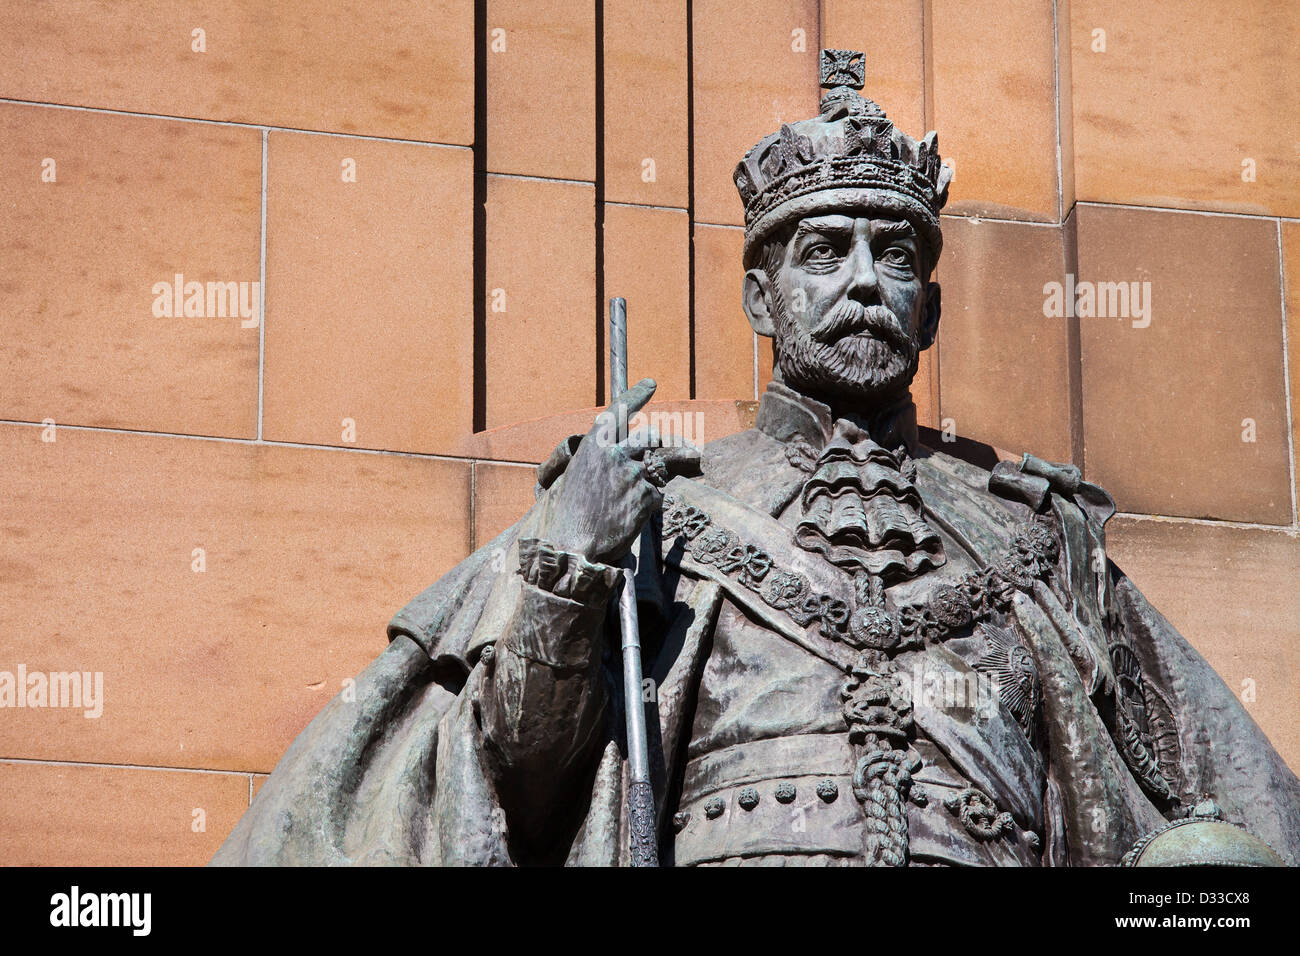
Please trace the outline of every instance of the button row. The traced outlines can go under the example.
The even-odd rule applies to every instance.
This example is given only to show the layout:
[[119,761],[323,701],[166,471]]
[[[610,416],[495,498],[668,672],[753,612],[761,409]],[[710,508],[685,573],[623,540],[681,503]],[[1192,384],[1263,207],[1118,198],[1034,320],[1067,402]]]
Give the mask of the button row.
[[[737,794],[737,801],[741,808],[748,812],[756,808],[760,801],[759,788],[752,786],[747,786],[740,789]],[[816,794],[824,803],[833,803],[839,796],[839,787],[833,779],[828,778],[819,782],[816,787]],[[791,804],[797,796],[797,789],[791,781],[782,781],[775,787],[774,796],[778,803]],[[714,795],[704,803],[704,811],[707,819],[716,819],[724,814],[727,801],[721,796]]]

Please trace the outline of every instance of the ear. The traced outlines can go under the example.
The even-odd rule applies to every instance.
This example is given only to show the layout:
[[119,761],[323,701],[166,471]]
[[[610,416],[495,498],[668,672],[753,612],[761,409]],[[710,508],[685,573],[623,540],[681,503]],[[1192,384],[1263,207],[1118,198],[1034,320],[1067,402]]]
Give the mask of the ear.
[[926,292],[926,301],[918,333],[920,348],[924,350],[930,347],[936,339],[941,313],[941,289],[939,284],[935,282],[928,282]]
[[742,297],[744,310],[753,329],[757,334],[771,338],[775,336],[775,329],[770,307],[770,280],[766,272],[760,269],[751,269],[744,276]]

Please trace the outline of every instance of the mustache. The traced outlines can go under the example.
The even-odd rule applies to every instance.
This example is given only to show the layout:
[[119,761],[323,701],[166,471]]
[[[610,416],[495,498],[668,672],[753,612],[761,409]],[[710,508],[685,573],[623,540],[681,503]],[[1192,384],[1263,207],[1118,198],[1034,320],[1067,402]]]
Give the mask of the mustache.
[[832,344],[846,337],[866,332],[899,350],[905,349],[911,342],[909,334],[900,324],[891,310],[881,305],[867,305],[848,299],[843,299],[835,305],[809,333],[814,340],[824,344]]

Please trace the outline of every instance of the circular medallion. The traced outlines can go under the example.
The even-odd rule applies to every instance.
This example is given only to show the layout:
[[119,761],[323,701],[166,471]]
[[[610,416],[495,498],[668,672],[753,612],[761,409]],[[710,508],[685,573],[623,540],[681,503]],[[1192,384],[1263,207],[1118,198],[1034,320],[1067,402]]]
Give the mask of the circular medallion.
[[878,649],[882,650],[890,648],[896,643],[899,632],[899,624],[897,618],[883,608],[874,606],[860,607],[853,612],[850,624],[854,647]]
[[783,571],[768,578],[762,589],[762,598],[773,608],[782,610],[799,605],[804,599],[808,591],[807,581],[799,575],[788,571]]
[[1018,589],[1027,590],[1032,589],[1035,579],[1035,575],[1032,569],[1025,566],[1013,556],[1008,556],[999,561],[995,566],[995,571]]
[[1034,523],[1030,528],[1028,532],[1030,546],[1037,555],[1049,562],[1054,562],[1059,555],[1059,542],[1056,535],[1048,525],[1040,523]]
[[971,622],[973,615],[973,610],[967,596],[956,587],[944,585],[935,589],[930,598],[930,605],[936,620],[950,630],[956,630]]

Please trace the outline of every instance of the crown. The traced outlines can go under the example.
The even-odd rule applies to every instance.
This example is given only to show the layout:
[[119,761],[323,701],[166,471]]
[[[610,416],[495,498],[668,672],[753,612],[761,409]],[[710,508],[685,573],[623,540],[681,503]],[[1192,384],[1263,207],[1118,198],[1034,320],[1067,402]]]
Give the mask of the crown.
[[938,214],[946,201],[952,171],[939,160],[936,132],[930,132],[919,142],[894,127],[877,104],[858,92],[864,84],[864,55],[859,51],[821,50],[820,85],[828,90],[822,99],[819,117],[784,125],[750,149],[734,171],[734,180],[745,209],[745,266],[751,269],[765,240],[782,225],[823,210],[855,207],[893,212],[909,219],[932,250],[932,262],[937,259],[942,243]]

